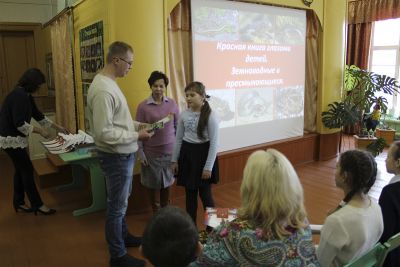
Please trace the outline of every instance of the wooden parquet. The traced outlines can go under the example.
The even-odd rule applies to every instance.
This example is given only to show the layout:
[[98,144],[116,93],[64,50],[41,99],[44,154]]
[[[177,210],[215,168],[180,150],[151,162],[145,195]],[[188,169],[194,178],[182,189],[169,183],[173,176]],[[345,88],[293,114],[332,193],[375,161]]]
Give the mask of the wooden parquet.
[[[11,162],[7,157],[1,156],[0,161],[0,267],[107,267],[109,257],[104,235],[104,212],[98,212],[74,218],[71,213],[74,209],[87,205],[90,201],[90,193],[86,189],[67,192],[58,192],[53,189],[47,189],[40,192],[45,203],[57,209],[57,214],[53,216],[35,216],[31,214],[15,213],[12,207],[12,178],[13,172]],[[329,210],[335,207],[343,196],[340,190],[335,187],[334,177],[336,158],[326,161],[314,162],[295,167],[304,188],[305,200],[309,221],[314,224],[322,224]],[[215,187],[213,191],[217,206],[224,207],[238,207],[240,203],[239,189],[240,183],[236,182],[229,184]],[[391,176],[386,173],[385,165],[386,151],[376,158],[380,171],[380,176],[371,192],[373,198],[378,199],[383,186],[387,184]],[[127,215],[127,220],[130,230],[135,234],[141,234],[152,214]],[[184,208],[184,198],[174,200],[172,204]],[[137,248],[130,248],[129,253],[140,258],[140,253]],[[344,149],[353,149],[351,139],[347,137]],[[202,228],[202,212],[199,208],[198,225]]]

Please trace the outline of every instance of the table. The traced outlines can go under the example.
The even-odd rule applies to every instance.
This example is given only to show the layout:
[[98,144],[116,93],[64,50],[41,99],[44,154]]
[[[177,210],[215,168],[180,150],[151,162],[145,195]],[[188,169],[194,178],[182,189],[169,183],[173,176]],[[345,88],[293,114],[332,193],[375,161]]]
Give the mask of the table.
[[78,216],[93,212],[100,210],[105,209],[106,205],[106,191],[105,180],[104,175],[100,167],[97,157],[94,153],[87,149],[78,149],[78,150],[71,152],[60,154],[59,153],[59,157],[65,162],[72,165],[72,173],[73,179],[70,184],[63,185],[57,188],[58,191],[67,190],[75,188],[83,185],[84,177],[82,172],[79,167],[77,169],[76,166],[79,166],[89,170],[90,176],[92,196],[92,204],[88,207],[72,211],[74,216]]

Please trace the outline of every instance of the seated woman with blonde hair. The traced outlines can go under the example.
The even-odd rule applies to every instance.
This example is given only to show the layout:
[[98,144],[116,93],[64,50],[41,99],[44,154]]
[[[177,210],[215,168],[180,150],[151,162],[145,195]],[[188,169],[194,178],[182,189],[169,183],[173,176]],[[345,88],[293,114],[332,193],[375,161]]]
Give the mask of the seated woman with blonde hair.
[[238,213],[238,218],[230,222],[223,223],[214,230],[209,236],[203,250],[198,258],[189,266],[315,266],[319,266],[312,240],[311,231],[306,218],[303,195],[303,190],[298,177],[292,165],[284,155],[272,148],[265,151],[257,151],[250,155],[245,168],[240,191],[242,203]]

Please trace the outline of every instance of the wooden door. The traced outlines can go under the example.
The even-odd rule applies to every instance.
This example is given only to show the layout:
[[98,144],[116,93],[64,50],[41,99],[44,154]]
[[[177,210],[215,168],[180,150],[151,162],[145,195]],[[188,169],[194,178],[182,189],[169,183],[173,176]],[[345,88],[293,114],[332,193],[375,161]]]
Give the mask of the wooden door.
[[0,106],[5,97],[13,88],[24,71],[29,68],[36,66],[35,57],[35,48],[34,35],[33,31],[0,31]]

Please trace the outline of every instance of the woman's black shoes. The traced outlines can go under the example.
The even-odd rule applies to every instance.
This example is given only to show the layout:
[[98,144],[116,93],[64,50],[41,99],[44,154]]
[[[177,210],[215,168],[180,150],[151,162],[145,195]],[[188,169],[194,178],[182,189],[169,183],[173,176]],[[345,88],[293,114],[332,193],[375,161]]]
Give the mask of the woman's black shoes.
[[28,213],[33,212],[33,209],[28,207],[24,205],[16,205],[15,204],[14,209],[16,213],[20,211]]
[[24,205],[14,205],[14,209],[16,213],[17,212],[22,211],[22,212],[29,213],[34,212],[35,215],[39,214],[37,213],[44,215],[50,215],[55,213],[56,211],[55,209],[47,208],[46,206],[42,206],[38,208],[34,209],[35,208],[30,208]]
[[38,208],[34,210],[35,217],[39,212],[39,214],[46,215],[51,215],[57,212],[55,211],[57,210],[49,208],[43,209],[42,208],[42,207]]

